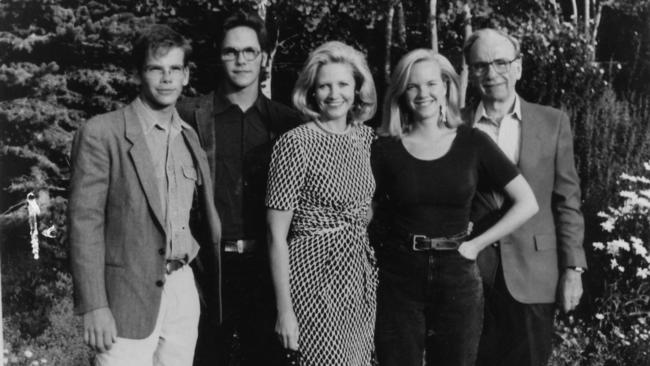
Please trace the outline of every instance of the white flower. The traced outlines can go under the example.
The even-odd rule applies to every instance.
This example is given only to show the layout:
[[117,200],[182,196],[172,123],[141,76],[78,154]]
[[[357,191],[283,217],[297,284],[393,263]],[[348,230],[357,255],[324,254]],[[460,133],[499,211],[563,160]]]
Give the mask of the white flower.
[[618,271],[622,273],[625,272],[625,268],[622,266],[618,266],[618,268],[616,269],[620,270]]
[[603,320],[605,318],[603,314],[599,313],[596,313],[595,316],[595,318],[599,320]]
[[616,260],[616,258],[615,260],[614,258],[610,260],[610,268],[614,269],[615,268],[619,265],[618,264]]
[[33,357],[33,353],[29,350],[25,350],[24,352],[24,356],[27,358],[29,358]]
[[630,249],[629,243],[621,239],[617,239],[612,241],[607,242],[607,252],[615,257],[621,249],[625,251],[629,251]]
[[612,233],[611,232],[613,231],[614,227],[614,220],[608,219],[608,220],[602,223],[601,222],[601,227],[604,231]]
[[648,252],[647,248],[643,245],[643,241],[640,239],[634,236],[630,237],[630,241],[632,242],[632,246],[636,254],[640,256],[645,257],[648,253]]
[[642,278],[642,279],[646,279],[650,274],[650,270],[647,268],[638,268],[637,271],[636,276]]
[[40,361],[41,364],[45,364],[47,363],[47,359],[43,358],[41,358]]
[[601,242],[594,242],[592,245],[594,249],[601,250],[603,250],[605,247],[603,243]]
[[30,365],[31,366],[37,366],[39,365],[39,361],[35,360],[31,362]]
[[645,162],[643,163],[645,170],[650,170],[650,162]]

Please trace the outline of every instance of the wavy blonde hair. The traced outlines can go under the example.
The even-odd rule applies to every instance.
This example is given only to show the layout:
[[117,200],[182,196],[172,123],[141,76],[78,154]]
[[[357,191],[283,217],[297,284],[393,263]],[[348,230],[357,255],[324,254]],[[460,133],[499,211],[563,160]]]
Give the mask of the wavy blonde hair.
[[407,132],[411,130],[413,123],[412,113],[404,102],[404,96],[409,78],[414,64],[427,61],[433,62],[439,67],[443,81],[446,86],[446,121],[440,122],[448,127],[452,128],[462,124],[459,102],[460,98],[460,83],[458,74],[447,58],[428,49],[417,49],[408,53],[400,59],[391,75],[391,81],[385,95],[382,122],[378,130],[379,135],[401,138]]
[[353,106],[349,112],[350,119],[352,124],[360,124],[372,118],[376,112],[377,100],[375,85],[364,55],[359,51],[350,46],[338,41],[329,41],[311,52],[297,79],[292,95],[293,104],[303,115],[306,120],[318,119],[320,114],[313,96],[317,75],[321,66],[332,63],[338,63],[350,65],[352,69],[355,82],[355,98]]

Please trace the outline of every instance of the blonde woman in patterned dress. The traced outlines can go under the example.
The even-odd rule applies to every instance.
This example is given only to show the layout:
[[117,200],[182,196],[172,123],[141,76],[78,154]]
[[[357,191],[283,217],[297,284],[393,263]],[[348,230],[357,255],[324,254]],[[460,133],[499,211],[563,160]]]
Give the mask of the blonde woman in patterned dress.
[[376,108],[376,93],[373,80],[364,57],[360,52],[340,42],[327,42],[311,53],[297,81],[293,94],[294,105],[310,121],[284,134],[276,143],[272,157],[266,201],[269,232],[269,253],[277,307],[276,333],[285,348],[302,352],[302,365],[370,365],[373,346],[375,314],[376,273],[374,253],[369,246],[366,231],[369,210],[375,186],[370,165],[370,146],[374,135],[371,129],[362,123],[374,115]]

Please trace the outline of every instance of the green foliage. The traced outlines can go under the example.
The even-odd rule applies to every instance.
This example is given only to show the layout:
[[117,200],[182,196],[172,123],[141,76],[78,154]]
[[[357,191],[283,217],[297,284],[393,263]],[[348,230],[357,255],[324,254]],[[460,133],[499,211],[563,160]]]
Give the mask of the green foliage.
[[602,287],[591,308],[586,310],[575,323],[572,318],[558,323],[558,334],[560,338],[555,354],[557,364],[576,365],[601,365],[614,366],[650,364],[650,286],[647,280],[650,275],[650,180],[648,176],[650,169],[650,163],[644,161],[636,170],[644,170],[645,174],[637,176],[621,173],[617,186],[619,191],[614,197],[614,204],[605,211],[599,213],[601,223],[598,235],[601,239],[590,244],[594,253],[591,265],[592,270],[602,281]]
[[[68,272],[65,221],[70,144],[74,131],[90,116],[118,108],[136,96],[137,86],[129,60],[133,34],[153,21],[168,24],[192,39],[194,52],[189,95],[211,90],[215,85],[217,56],[214,38],[225,14],[239,7],[257,11],[260,0],[115,0],[107,2],[92,0],[3,0],[0,4],[0,172],[0,250],[2,254],[3,322],[10,360],[14,356],[20,365],[44,358],[52,365],[88,365],[89,354],[78,335],[79,319],[72,315],[70,276]],[[587,219],[591,222],[613,191],[617,179],[623,171],[635,173],[649,157],[650,100],[640,94],[622,93],[627,90],[611,82],[618,75],[648,75],[646,33],[639,34],[633,62],[607,65],[596,62],[598,54],[585,34],[550,9],[549,2],[530,0],[493,0],[474,2],[472,23],[475,29],[486,26],[503,27],[522,41],[524,73],[518,90],[526,99],[567,109],[573,123],[577,164],[581,179]],[[309,52],[327,40],[341,40],[365,51],[380,91],[384,87],[381,76],[384,65],[386,13],[391,0],[269,0],[266,14],[272,40],[276,45],[273,85],[274,100],[287,101],[297,73]],[[647,325],[638,322],[643,316],[614,320],[626,311],[641,311],[642,307],[630,308],[630,297],[621,297],[623,293],[638,299],[646,289],[642,284],[633,288],[612,271],[595,284],[597,300],[574,321],[559,321],[557,364],[618,365],[607,352],[630,364],[642,364],[647,340],[631,337]],[[402,2],[404,14],[395,16],[395,42],[390,45],[393,65],[407,50],[430,45],[426,1]],[[438,2],[438,24],[439,50],[460,66],[463,22],[461,10],[466,1]],[[58,231],[54,238],[41,237],[41,260],[33,261],[29,243],[25,195],[34,191],[42,211],[39,217],[39,230],[54,226]],[[643,24],[650,13],[647,1],[620,0],[609,3],[612,9]],[[624,347],[617,332],[638,343],[640,347]],[[591,240],[605,240],[607,233],[587,232]],[[604,318],[596,320],[596,308]],[[596,264],[607,269],[606,262]]]

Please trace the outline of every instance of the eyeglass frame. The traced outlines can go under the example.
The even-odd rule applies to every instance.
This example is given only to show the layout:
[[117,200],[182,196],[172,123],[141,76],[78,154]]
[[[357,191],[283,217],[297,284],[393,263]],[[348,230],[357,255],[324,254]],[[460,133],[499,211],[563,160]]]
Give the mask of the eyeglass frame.
[[182,66],[176,65],[172,65],[170,68],[166,69],[160,66],[154,65],[145,65],[142,70],[143,74],[149,77],[156,78],[160,79],[168,75],[172,78],[178,78],[184,76],[187,70],[187,66],[183,65]]
[[[501,75],[508,73],[512,67],[512,63],[521,59],[521,55],[517,55],[516,57],[511,60],[499,59],[494,60],[490,62],[480,62],[474,63],[469,65],[469,71],[473,74],[477,76],[484,76],[488,74],[491,67],[494,67],[495,72]],[[504,67],[503,71],[499,71],[498,67]],[[480,65],[481,69],[477,69],[476,65]],[[501,65],[499,65],[500,62],[504,63]]]
[[[245,61],[250,62],[256,60],[262,53],[262,51],[251,47],[249,47],[242,49],[238,49],[230,47],[223,49],[220,54],[221,60],[228,62],[237,60],[239,57],[241,55]],[[246,52],[253,52],[255,56],[251,57],[246,57]],[[230,56],[226,56],[225,52],[230,52]]]

